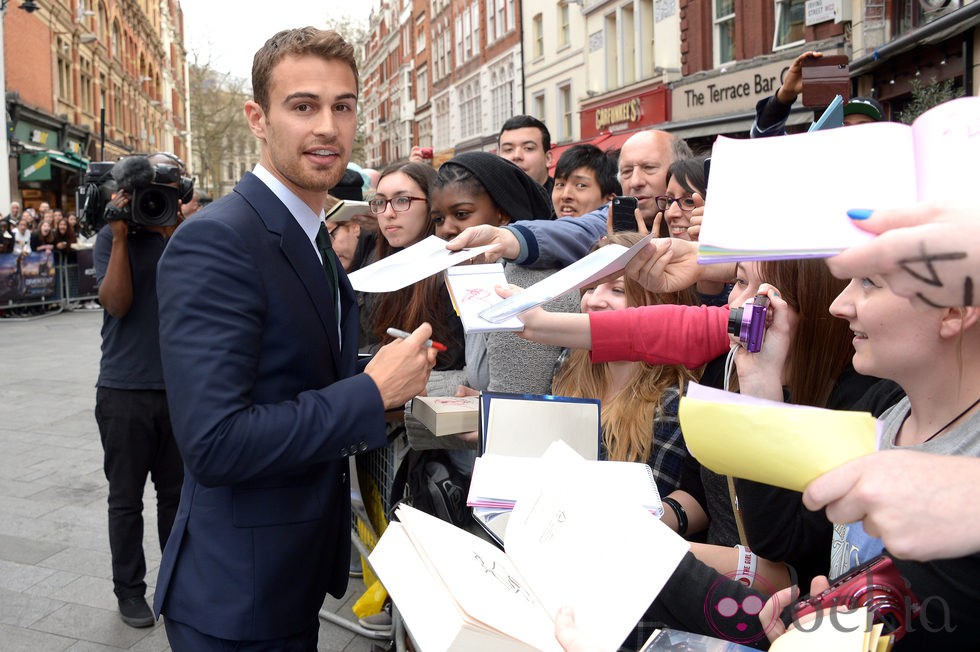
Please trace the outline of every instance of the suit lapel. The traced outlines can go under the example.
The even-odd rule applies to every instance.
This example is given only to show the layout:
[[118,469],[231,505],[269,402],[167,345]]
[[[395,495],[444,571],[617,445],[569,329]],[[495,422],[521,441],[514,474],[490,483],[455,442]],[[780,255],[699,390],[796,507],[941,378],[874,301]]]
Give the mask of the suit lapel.
[[[335,299],[329,287],[324,269],[308,237],[285,206],[265,184],[251,173],[247,173],[236,188],[256,210],[270,232],[280,236],[280,248],[306,292],[323,327],[331,352],[331,359],[338,374],[345,366],[341,360]],[[350,305],[346,305],[341,314],[346,318]],[[341,284],[351,288],[345,274]]]

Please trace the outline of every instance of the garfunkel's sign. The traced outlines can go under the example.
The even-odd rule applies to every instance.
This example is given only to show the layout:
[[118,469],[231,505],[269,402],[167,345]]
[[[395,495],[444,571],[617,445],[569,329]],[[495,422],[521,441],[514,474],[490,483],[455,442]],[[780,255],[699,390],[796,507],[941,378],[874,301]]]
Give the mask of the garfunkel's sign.
[[642,117],[642,105],[639,98],[632,98],[628,100],[608,107],[603,107],[595,109],[595,127],[596,131],[601,131],[612,125],[620,123],[639,122]]

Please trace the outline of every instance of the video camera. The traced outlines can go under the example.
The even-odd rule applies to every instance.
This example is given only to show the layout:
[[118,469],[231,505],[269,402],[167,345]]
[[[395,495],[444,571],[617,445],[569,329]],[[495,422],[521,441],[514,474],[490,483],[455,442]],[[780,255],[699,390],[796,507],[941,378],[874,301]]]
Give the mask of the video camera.
[[122,189],[131,195],[131,200],[127,208],[122,210],[120,217],[133,224],[145,226],[172,226],[177,224],[179,211],[178,201],[189,202],[193,196],[193,180],[185,175],[181,166],[168,164],[151,164],[147,156],[127,156],[116,162],[91,162],[76,193],[79,221],[93,230],[99,230],[106,220],[105,209],[114,194]]

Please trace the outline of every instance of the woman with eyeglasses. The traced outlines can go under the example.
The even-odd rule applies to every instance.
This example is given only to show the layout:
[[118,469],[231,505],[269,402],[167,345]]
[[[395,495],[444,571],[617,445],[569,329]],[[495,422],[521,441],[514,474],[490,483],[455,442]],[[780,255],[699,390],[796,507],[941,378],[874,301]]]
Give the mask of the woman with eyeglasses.
[[[464,367],[463,337],[461,324],[455,313],[441,277],[436,275],[395,292],[363,295],[361,315],[361,352],[371,352],[393,339],[386,331],[391,327],[411,331],[424,321],[430,323],[433,329],[432,339],[445,344],[448,350],[439,354],[435,370],[460,370]],[[369,202],[370,209],[377,218],[380,236],[370,263],[417,243],[436,232],[430,216],[429,192],[436,173],[430,166],[415,162],[391,165],[382,172],[375,195]]]
[[696,235],[689,232],[696,209],[699,216],[703,213],[704,199],[706,195],[706,179],[704,171],[704,158],[699,157],[677,159],[669,166],[667,174],[667,185],[665,195],[656,197],[655,200],[658,208],[662,213],[670,237],[688,240],[697,240]]

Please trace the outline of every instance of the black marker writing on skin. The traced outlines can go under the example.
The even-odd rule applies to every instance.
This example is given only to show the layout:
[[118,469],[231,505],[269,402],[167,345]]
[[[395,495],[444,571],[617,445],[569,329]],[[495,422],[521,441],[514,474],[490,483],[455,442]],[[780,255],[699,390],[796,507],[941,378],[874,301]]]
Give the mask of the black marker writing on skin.
[[[943,287],[942,281],[939,277],[934,263],[966,259],[967,255],[965,252],[954,252],[935,254],[927,254],[923,246],[921,257],[902,259],[898,261],[899,267],[908,274],[921,282],[934,287]],[[911,267],[913,265],[923,265],[925,268],[921,272]]]

